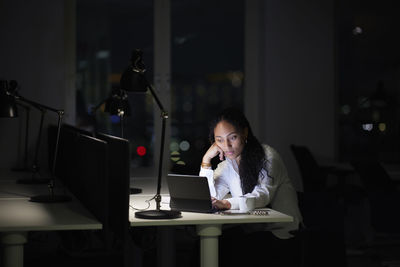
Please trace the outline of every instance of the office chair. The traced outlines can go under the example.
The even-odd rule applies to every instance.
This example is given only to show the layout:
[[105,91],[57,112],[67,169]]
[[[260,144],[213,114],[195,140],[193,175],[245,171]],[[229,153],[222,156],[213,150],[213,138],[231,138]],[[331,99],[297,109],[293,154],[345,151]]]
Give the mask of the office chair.
[[[345,190],[349,190],[345,187],[346,181],[345,182],[346,177],[354,173],[354,171],[350,169],[343,169],[332,166],[322,166],[318,164],[315,158],[309,149],[305,146],[298,146],[291,144],[290,148],[295,158],[300,171],[303,183],[303,188],[304,192],[310,192],[333,191],[344,193]],[[333,175],[339,179],[337,185],[332,186],[328,186],[327,179],[329,174]]]
[[[360,201],[363,197],[363,190],[358,186],[346,183],[346,177],[354,174],[354,170],[348,169],[341,169],[330,166],[323,166],[319,165],[313,155],[307,147],[303,146],[298,146],[291,144],[290,148],[295,158],[298,165],[303,183],[303,192],[298,192],[299,206],[303,216],[305,227],[299,231],[302,242],[302,266],[346,266],[346,248],[345,219],[351,203]],[[328,174],[337,177],[337,183],[332,185],[328,184]]]

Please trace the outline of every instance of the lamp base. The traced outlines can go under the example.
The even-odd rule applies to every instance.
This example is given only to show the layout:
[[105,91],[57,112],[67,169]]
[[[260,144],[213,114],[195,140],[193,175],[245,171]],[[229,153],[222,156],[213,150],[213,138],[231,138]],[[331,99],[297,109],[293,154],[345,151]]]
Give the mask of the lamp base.
[[40,195],[31,197],[30,200],[31,202],[46,203],[52,203],[67,202],[71,201],[71,197],[64,195],[52,195],[48,194],[50,195]]
[[179,218],[181,217],[181,213],[180,211],[170,210],[145,210],[147,211],[143,211],[135,212],[135,216],[136,218],[147,219],[172,219]]
[[142,193],[142,189],[138,188],[132,188],[132,187],[128,190],[130,190],[130,194],[137,194]]

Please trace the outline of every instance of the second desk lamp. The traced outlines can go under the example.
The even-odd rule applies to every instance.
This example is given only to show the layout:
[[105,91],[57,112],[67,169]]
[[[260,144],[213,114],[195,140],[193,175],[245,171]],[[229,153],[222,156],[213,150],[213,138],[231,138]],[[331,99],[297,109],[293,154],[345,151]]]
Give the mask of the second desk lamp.
[[[129,104],[128,97],[125,91],[118,88],[114,88],[111,93],[111,95],[93,108],[92,111],[93,114],[102,106],[104,105],[104,111],[112,115],[117,115],[120,120],[121,134],[121,138],[124,138],[124,119],[126,116],[130,116],[131,112],[130,106]],[[133,187],[129,188],[130,194],[138,194],[142,192],[142,189]]]
[[142,60],[142,51],[137,49],[132,52],[131,61],[131,65],[126,69],[122,75],[120,84],[122,89],[129,92],[144,93],[149,90],[153,98],[161,111],[162,125],[161,140],[158,171],[157,188],[156,194],[153,198],[156,202],[156,210],[151,210],[139,211],[135,213],[135,217],[147,219],[169,219],[181,217],[181,212],[173,210],[161,210],[161,197],[160,193],[161,189],[162,173],[163,157],[165,137],[165,133],[166,121],[168,117],[168,112],[164,108],[156,94],[153,88],[147,80],[145,76],[145,66]]

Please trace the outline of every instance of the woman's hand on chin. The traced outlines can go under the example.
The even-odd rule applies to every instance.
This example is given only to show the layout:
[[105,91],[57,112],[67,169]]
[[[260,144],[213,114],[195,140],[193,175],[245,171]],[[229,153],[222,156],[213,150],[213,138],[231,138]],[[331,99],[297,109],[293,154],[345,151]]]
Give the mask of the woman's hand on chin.
[[213,143],[207,151],[203,157],[203,163],[210,163],[212,158],[219,156],[219,158],[222,162],[224,159],[224,153],[222,149],[215,143]]

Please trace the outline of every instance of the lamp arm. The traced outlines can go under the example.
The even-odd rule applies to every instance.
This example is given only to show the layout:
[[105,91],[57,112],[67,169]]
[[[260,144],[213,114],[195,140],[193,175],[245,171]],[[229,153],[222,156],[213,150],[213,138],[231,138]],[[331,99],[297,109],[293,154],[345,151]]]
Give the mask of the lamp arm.
[[157,188],[157,192],[155,197],[156,205],[156,210],[160,210],[161,206],[161,194],[160,196],[161,188],[162,172],[163,156],[164,152],[165,136],[166,124],[166,120],[168,117],[168,113],[164,108],[161,102],[155,92],[154,88],[148,83],[148,89],[149,89],[159,108],[161,112],[162,122],[161,142],[160,149],[160,153],[158,171]]
[[161,138],[160,153],[158,171],[157,189],[157,193],[155,198],[156,202],[156,209],[159,210],[160,210],[161,206],[161,196],[160,194],[161,190],[162,170],[163,157],[165,140],[165,136],[166,120],[168,118],[167,116],[163,116],[162,119],[162,131]]
[[61,130],[62,120],[64,112],[62,111],[63,112],[58,112],[58,118],[57,133],[55,146],[53,159],[52,170],[51,169],[52,175],[52,179],[50,180],[49,187],[50,192],[52,196],[54,196],[54,192],[53,189],[55,185],[55,181],[56,169],[57,160],[59,144],[60,134]]
[[25,98],[19,95],[20,94],[15,94],[14,96],[17,101],[21,101],[27,103],[40,110],[46,109],[44,110],[49,110],[58,114],[61,112],[63,113],[65,111],[61,110],[60,110],[47,106],[33,101]]
[[164,108],[161,102],[156,94],[154,89],[150,84],[149,82],[148,84],[148,88],[150,91],[158,106],[162,113],[167,112],[164,109]]
[[37,140],[36,142],[35,155],[33,163],[33,177],[39,172],[38,159],[39,150],[40,146],[42,132],[44,119],[45,114],[45,110],[44,109],[40,109],[41,113],[39,130]]
[[[27,99],[23,97],[18,94],[14,94],[15,99],[29,104],[38,109],[42,112],[41,122],[39,135],[37,143],[39,144],[39,140],[40,138],[43,121],[43,118],[45,110],[48,110],[57,113],[58,117],[57,137],[56,138],[55,148],[52,167],[51,171],[52,173],[52,178],[50,179],[49,186],[48,185],[51,195],[54,196],[53,187],[54,189],[55,179],[56,163],[58,151],[59,143],[60,132],[61,128],[62,120],[64,114],[64,110],[60,110],[41,104]],[[36,151],[36,156],[34,157],[37,157],[37,153]]]

